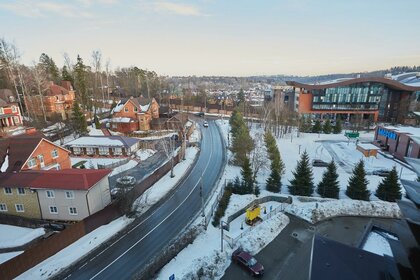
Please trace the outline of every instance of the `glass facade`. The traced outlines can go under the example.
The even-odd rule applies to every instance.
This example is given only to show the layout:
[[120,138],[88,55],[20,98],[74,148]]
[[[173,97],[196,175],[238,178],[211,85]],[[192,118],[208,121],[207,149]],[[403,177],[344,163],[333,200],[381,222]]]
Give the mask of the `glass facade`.
[[388,89],[382,83],[357,83],[351,85],[315,90],[312,91],[313,96],[312,109],[315,110],[357,110],[372,111],[379,110],[383,102],[387,102]]

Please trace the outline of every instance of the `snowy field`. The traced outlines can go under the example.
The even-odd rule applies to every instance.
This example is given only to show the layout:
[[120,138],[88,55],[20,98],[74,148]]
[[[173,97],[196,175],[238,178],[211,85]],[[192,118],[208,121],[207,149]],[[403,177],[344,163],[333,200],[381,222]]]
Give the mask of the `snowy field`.
[[0,256],[0,264],[1,264],[17,256],[18,255],[19,255],[25,251],[14,251],[16,252],[1,253]]
[[15,279],[26,279],[30,280],[35,279],[47,279],[59,273],[61,270],[75,262],[106,241],[119,231],[126,227],[133,220],[123,216],[106,225],[104,225],[93,231],[57,253],[19,276]]
[[39,228],[35,229],[15,226],[0,224],[0,249],[5,248],[12,248],[23,245],[45,234],[45,228]]
[[135,167],[135,166],[139,164],[138,162],[134,160],[131,160],[125,164],[122,165],[114,168],[113,167],[113,171],[109,174],[109,176],[113,176],[124,172],[130,169]]

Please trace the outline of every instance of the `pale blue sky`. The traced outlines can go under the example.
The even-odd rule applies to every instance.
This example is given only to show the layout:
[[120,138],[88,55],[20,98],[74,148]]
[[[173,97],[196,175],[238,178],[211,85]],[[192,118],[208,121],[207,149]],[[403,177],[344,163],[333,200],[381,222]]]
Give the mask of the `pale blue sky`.
[[229,75],[282,74],[313,75],[340,72],[360,72],[400,65],[420,65],[420,0],[393,1],[389,0],[276,0],[199,0],[195,1],[149,0],[77,0],[73,1],[33,0],[8,1],[0,0],[0,36],[14,42],[21,49],[23,62],[30,63],[43,52],[53,57],[61,67],[63,60],[63,53],[67,52],[73,60],[79,53],[89,64],[92,50],[101,49],[104,58],[111,58],[112,67],[134,65],[156,71],[163,75]]

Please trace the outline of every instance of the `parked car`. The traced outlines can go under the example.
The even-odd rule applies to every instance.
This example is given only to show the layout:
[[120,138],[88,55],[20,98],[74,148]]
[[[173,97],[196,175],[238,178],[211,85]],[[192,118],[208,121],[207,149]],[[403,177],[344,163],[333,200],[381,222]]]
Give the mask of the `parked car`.
[[312,165],[315,167],[327,167],[328,165],[328,163],[322,160],[318,159],[314,159],[312,162]]
[[385,177],[389,175],[390,171],[391,170],[382,169],[380,170],[376,170],[372,172],[373,175],[382,176],[380,177]]
[[198,112],[196,113],[195,114],[195,115],[200,117],[204,117],[205,113],[203,112]]
[[56,231],[61,231],[65,229],[65,225],[61,224],[52,223],[48,223],[48,224],[43,225],[44,228],[49,230]]
[[209,125],[207,121],[204,121],[203,126],[204,127],[208,127]]
[[264,269],[263,265],[256,260],[251,254],[239,248],[232,253],[232,261],[240,265],[250,273],[254,276],[261,277],[264,273]]

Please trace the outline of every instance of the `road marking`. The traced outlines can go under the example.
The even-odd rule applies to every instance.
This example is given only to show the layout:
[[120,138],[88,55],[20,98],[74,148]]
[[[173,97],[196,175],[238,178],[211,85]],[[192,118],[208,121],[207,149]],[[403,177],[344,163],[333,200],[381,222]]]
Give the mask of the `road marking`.
[[[118,257],[105,267],[92,277],[89,279],[93,279],[95,278],[108,268],[122,257],[139,243],[143,240],[148,236],[157,228],[169,218],[175,212],[180,208],[191,195],[194,191],[200,182],[200,180],[198,180],[194,187],[191,190],[187,197],[168,215],[158,224],[145,235],[131,246]],[[205,173],[210,163],[210,160],[213,154],[213,140],[211,137],[211,146],[210,156],[203,173]],[[144,220],[142,223],[138,225],[130,231],[128,232],[130,232],[136,228],[144,222]],[[190,172],[190,173],[185,180],[185,181],[188,179],[192,172]],[[152,216],[151,214],[149,217]]]

